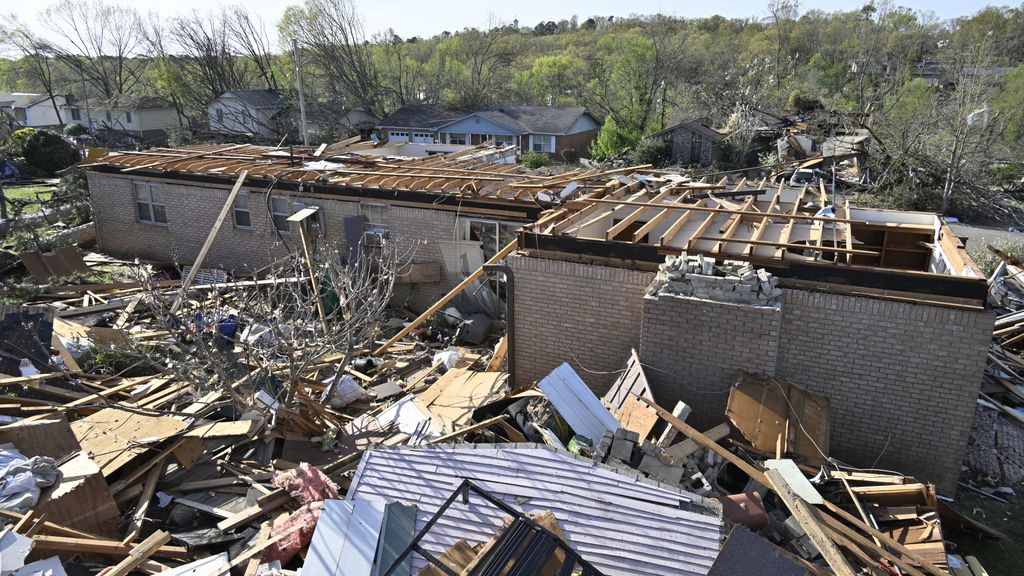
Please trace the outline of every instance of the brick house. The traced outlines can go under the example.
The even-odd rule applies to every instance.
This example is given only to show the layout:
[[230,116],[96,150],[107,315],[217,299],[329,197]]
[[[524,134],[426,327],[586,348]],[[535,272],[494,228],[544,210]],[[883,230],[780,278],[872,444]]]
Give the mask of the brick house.
[[[442,273],[444,243],[478,243],[485,258],[515,238],[515,229],[536,219],[542,208],[528,198],[515,199],[516,189],[496,189],[486,194],[459,194],[459,187],[469,189],[466,173],[444,178],[444,170],[468,170],[479,162],[462,161],[456,156],[421,158],[385,168],[369,158],[354,166],[313,157],[314,150],[235,145],[218,147],[206,146],[113,153],[90,165],[87,173],[99,249],[107,253],[164,262],[191,263],[197,256],[242,168],[250,172],[203,265],[238,272],[256,270],[294,251],[300,239],[296,227],[286,219],[303,207],[319,206],[317,240],[344,253],[351,242],[373,242],[366,236],[385,235],[415,248],[413,262],[421,273],[398,279],[397,299],[415,309],[425,308],[451,287],[451,281]],[[496,165],[480,178],[496,185],[503,181],[499,170],[508,171],[510,183],[517,175],[517,165]],[[385,169],[404,176],[421,172],[423,177],[384,178]],[[315,162],[320,164],[305,170],[302,165]],[[444,162],[444,168],[431,167]]]
[[467,145],[476,145],[491,140],[500,145],[515,145],[521,152],[530,151],[539,152],[565,160],[564,153],[570,151],[585,157],[600,128],[598,120],[583,107],[508,106],[458,112],[424,104],[411,104],[403,107],[382,120],[377,127],[378,136],[391,142],[435,143]]
[[[509,346],[516,366],[515,385],[524,385],[543,377],[562,362],[570,362],[599,396],[607,390],[633,349],[637,350],[656,401],[666,407],[682,400],[694,408],[688,422],[703,430],[726,421],[724,408],[737,369],[773,376],[827,397],[831,406],[831,455],[854,466],[901,470],[953,493],[967,442],[991,336],[995,313],[986,306],[987,283],[960,241],[940,217],[930,214],[840,207],[833,216],[819,214],[830,198],[801,188],[769,189],[754,184],[734,190],[699,183],[687,198],[691,211],[677,207],[682,194],[632,181],[588,206],[587,199],[562,208],[520,231],[519,248],[506,262],[513,269],[516,334],[529,334]],[[725,260],[748,262],[772,275],[776,292],[771,306],[739,301],[729,290],[741,281],[722,278],[726,291],[686,297],[650,290],[666,255],[685,253],[722,264]]]
[[653,139],[666,142],[670,145],[672,163],[685,166],[694,165],[705,167],[727,159],[727,148],[725,142],[726,135],[712,128],[708,118],[694,118],[677,124],[652,135]]

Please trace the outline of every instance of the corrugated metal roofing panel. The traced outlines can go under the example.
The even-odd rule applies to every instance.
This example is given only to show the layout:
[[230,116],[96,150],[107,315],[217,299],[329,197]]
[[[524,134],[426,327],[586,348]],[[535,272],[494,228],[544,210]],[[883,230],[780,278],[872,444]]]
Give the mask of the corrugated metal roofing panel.
[[[365,454],[348,493],[351,499],[382,498],[417,506],[416,529],[420,530],[459,484],[467,477],[499,499],[529,515],[551,510],[573,548],[607,575],[705,574],[718,554],[722,524],[719,504],[645,478],[633,471],[618,470],[541,444],[429,446],[372,449]],[[487,542],[502,525],[503,515],[498,509],[472,497],[469,507],[456,502],[420,543],[437,555],[462,538],[473,544]],[[414,573],[427,564],[417,555],[413,563]]]
[[606,431],[616,431],[621,425],[608,411],[568,363],[563,363],[541,380],[538,385],[558,412],[575,432],[591,439],[596,445]]

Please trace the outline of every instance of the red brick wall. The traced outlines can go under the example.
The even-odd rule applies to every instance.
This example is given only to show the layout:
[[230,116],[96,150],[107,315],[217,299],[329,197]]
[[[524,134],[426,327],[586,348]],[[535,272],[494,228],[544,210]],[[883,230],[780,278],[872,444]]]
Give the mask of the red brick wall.
[[569,135],[556,137],[555,157],[562,159],[562,151],[568,149],[573,149],[578,153],[580,157],[589,157],[589,149],[592,142],[596,137],[599,131],[598,129],[591,130]]

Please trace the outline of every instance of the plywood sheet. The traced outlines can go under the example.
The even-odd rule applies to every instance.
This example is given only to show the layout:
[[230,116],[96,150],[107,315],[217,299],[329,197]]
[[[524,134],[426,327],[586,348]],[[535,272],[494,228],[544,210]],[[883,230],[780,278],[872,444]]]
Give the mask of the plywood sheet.
[[829,448],[829,423],[830,411],[828,399],[799,387],[768,377],[755,375],[740,371],[730,392],[726,413],[731,422],[756,449],[774,454],[780,438],[784,452],[802,457],[808,464],[815,465],[824,462],[819,448],[827,455]]
[[472,413],[479,407],[502,398],[505,393],[507,374],[492,372],[476,372],[459,368],[453,368],[440,377],[433,385],[417,397],[415,401],[417,405],[431,415],[436,429],[444,433],[450,433],[468,425],[471,421]]
[[131,461],[135,457],[147,451],[161,441],[177,434],[186,427],[186,422],[172,417],[160,417],[143,415],[115,408],[107,408],[74,422],[71,426],[82,448],[83,452],[90,455],[105,476],[109,476]]
[[635,396],[630,396],[624,403],[618,419],[623,428],[638,433],[640,437],[641,441],[647,438],[659,420],[659,416]]
[[40,420],[22,421],[0,427],[0,443],[12,443],[25,457],[46,456],[59,460],[70,454],[79,450],[80,446],[65,416],[59,414],[55,414]]

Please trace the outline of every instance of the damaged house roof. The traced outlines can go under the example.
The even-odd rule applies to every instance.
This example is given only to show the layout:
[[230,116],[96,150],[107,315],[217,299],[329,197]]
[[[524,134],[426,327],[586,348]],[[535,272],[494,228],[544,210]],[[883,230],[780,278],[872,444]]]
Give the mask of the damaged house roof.
[[[498,446],[462,444],[425,447],[375,448],[365,453],[349,489],[349,499],[383,499],[417,506],[417,530],[421,529],[464,479],[468,479],[509,505],[529,515],[551,510],[573,548],[607,576],[622,575],[705,574],[717,556],[723,528],[719,503],[643,478],[633,472],[617,470],[541,444],[517,444]],[[495,508],[471,504],[467,507],[453,506],[427,534],[420,544],[431,553],[440,554],[463,538],[473,544],[486,542],[502,524],[503,514]],[[414,557],[414,573],[427,566],[423,557]]]
[[746,261],[768,268],[774,275],[794,281],[853,287],[847,289],[878,296],[878,291],[927,294],[927,299],[981,308],[987,288],[984,276],[968,254],[964,244],[940,216],[932,213],[856,208],[826,190],[826,185],[793,186],[743,180],[734,185],[690,182],[677,175],[621,177],[616,185],[567,203],[528,227],[520,238],[520,251],[547,257],[556,252],[576,258],[604,257],[625,266],[652,270],[669,255],[688,254]]

